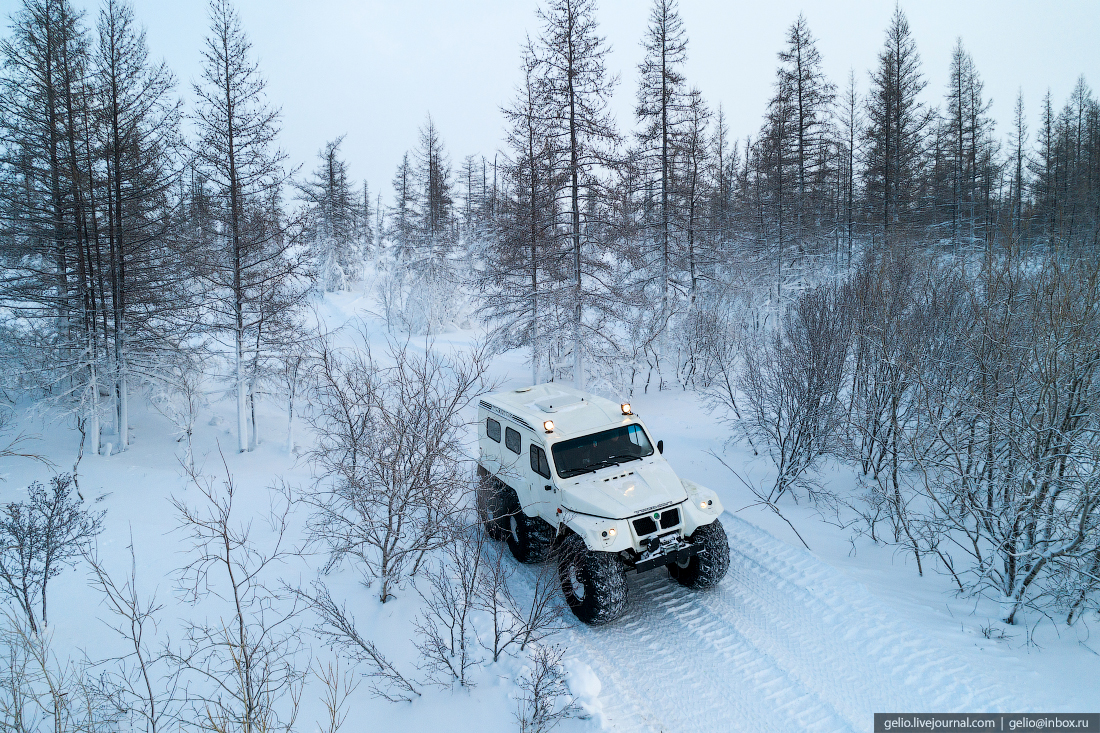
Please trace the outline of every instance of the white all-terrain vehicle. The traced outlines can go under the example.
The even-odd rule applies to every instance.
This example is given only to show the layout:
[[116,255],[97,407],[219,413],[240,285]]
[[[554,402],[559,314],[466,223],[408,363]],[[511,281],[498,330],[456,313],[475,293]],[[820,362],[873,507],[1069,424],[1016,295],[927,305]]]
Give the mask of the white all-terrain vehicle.
[[515,558],[524,563],[540,563],[555,554],[564,597],[575,615],[589,625],[614,621],[624,611],[627,600],[627,570],[642,572],[664,566],[681,585],[705,589],[719,583],[730,563],[726,533],[717,518],[723,509],[715,492],[678,477],[663,457],[663,440],[654,446],[645,427],[629,406],[552,383],[488,395],[480,401],[478,513],[491,537],[506,540]]

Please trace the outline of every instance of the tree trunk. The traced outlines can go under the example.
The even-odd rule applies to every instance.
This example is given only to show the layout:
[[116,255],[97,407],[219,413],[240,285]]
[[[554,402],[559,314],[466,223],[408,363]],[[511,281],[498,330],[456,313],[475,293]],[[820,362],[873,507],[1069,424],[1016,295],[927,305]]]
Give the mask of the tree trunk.
[[574,337],[573,358],[574,385],[576,389],[583,390],[585,386],[583,355],[583,344],[582,321],[583,316],[582,295],[581,237],[579,199],[579,145],[576,118],[576,103],[573,82],[574,67],[573,30],[570,26],[569,33],[569,63],[568,84],[571,191],[571,216],[575,280],[574,284],[575,294],[573,320]]

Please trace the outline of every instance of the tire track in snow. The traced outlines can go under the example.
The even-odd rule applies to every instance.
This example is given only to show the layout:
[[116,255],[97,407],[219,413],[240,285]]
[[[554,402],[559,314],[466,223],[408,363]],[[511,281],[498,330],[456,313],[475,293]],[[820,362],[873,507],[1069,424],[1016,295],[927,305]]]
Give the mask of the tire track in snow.
[[[593,669],[608,666],[619,668],[618,679],[625,679],[647,701],[645,719],[650,729],[668,732],[724,730],[779,731],[795,730],[816,731],[847,730],[835,712],[735,629],[707,618],[697,593],[684,589],[659,572],[631,578],[631,613],[615,624],[599,628],[578,627],[573,632],[599,655]],[[605,710],[612,707],[622,688],[617,679],[600,694]],[[609,713],[606,722],[613,731],[633,729]]]
[[719,586],[720,603],[705,603],[777,657],[793,674],[812,683],[855,728],[870,727],[869,712],[899,710],[987,710],[1017,706],[996,685],[944,647],[898,621],[861,586],[805,551],[782,543],[756,527],[731,517],[726,522],[734,551],[730,581]]
[[897,621],[865,588],[800,548],[789,546],[752,525],[726,513],[722,518],[731,546],[731,571],[716,590],[697,592],[682,588],[659,569],[643,575],[630,574],[630,601],[625,616],[609,626],[592,628],[577,624],[568,633],[571,649],[594,670],[603,685],[600,696],[606,726],[612,730],[687,731],[832,731],[871,730],[873,712],[912,710],[958,710],[987,711],[1017,707],[1012,698],[946,648]]

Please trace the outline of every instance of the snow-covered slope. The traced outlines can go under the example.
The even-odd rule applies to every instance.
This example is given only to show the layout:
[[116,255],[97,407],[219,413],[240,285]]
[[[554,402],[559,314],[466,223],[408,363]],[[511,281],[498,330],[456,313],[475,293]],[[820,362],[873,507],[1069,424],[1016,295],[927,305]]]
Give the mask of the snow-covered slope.
[[[1028,646],[1028,633],[1016,626],[1004,642],[982,638],[977,629],[988,618],[969,601],[954,599],[947,583],[930,571],[922,578],[889,548],[856,539],[849,558],[847,533],[820,522],[808,504],[782,506],[816,552],[805,551],[781,521],[761,509],[746,508],[755,500],[707,451],[715,451],[752,481],[767,481],[767,465],[747,451],[725,445],[726,429],[703,410],[696,396],[678,389],[632,397],[679,475],[713,487],[733,514],[722,515],[732,554],[731,572],[715,590],[694,593],[675,584],[662,569],[630,578],[631,598],[626,615],[614,624],[591,629],[578,623],[547,641],[566,646],[573,690],[595,714],[590,721],[567,721],[561,731],[868,731],[875,712],[928,711],[1018,711],[1081,708],[1100,698],[1100,660],[1079,639],[1085,627],[1050,632],[1064,635],[1044,648]],[[179,475],[180,446],[154,411],[135,407],[136,440],[128,451],[111,457],[84,456],[80,483],[108,512],[100,549],[112,568],[127,568],[130,537],[138,550],[138,573],[146,593],[157,587],[165,603],[164,628],[175,635],[174,621],[193,611],[171,594],[173,570],[183,562],[184,543],[168,499],[173,495],[194,502],[196,493]],[[370,697],[363,687],[354,697],[346,730],[442,730],[477,733],[513,730],[514,680],[524,661],[483,662],[474,690],[431,690],[413,704],[393,705]],[[97,616],[106,616],[83,571],[63,573],[51,586],[51,620],[58,654],[98,657],[119,653]],[[281,448],[285,420],[277,404],[263,404],[263,441],[254,453],[225,455],[229,469],[241,483],[243,505],[262,518],[268,509],[266,488],[279,476],[305,490],[311,483],[308,467]],[[351,571],[329,575],[330,586],[354,609],[360,624],[399,666],[416,670],[411,623],[420,602],[411,586],[402,588],[399,598],[382,607]],[[215,401],[200,418],[195,450],[214,474],[221,473],[218,446],[233,444],[225,419],[233,405]],[[0,501],[21,500],[26,484],[45,473],[37,464],[0,462]],[[28,431],[47,433],[39,447],[59,465],[72,465],[76,432],[27,422]],[[355,295],[326,296],[321,312],[333,327],[363,308]],[[527,373],[521,353],[500,356],[493,368],[505,387],[522,385]],[[307,584],[324,558],[307,557],[282,571],[287,582]],[[302,722],[316,720],[319,692],[315,686],[304,693]],[[439,338],[436,346],[464,348],[475,336],[466,330]],[[838,474],[826,477],[839,491],[850,478]],[[517,573],[529,583],[538,569],[522,565]],[[312,643],[317,660],[329,651]],[[384,345],[385,332],[378,328],[376,341]]]

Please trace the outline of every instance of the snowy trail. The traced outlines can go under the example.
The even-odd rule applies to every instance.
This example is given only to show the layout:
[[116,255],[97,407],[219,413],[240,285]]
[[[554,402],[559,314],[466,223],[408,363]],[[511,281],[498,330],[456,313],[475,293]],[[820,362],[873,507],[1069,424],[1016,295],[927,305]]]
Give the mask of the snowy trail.
[[725,580],[714,591],[699,593],[682,588],[660,570],[630,577],[631,602],[623,619],[598,629],[577,624],[569,633],[570,650],[591,667],[603,683],[600,698],[606,727],[626,731],[870,731],[873,712],[1017,709],[1018,701],[948,650],[897,622],[863,587],[803,550],[786,544],[728,513],[722,518],[731,546],[731,568]]

